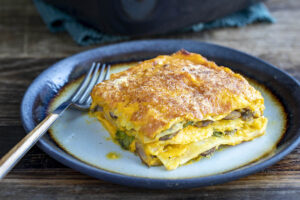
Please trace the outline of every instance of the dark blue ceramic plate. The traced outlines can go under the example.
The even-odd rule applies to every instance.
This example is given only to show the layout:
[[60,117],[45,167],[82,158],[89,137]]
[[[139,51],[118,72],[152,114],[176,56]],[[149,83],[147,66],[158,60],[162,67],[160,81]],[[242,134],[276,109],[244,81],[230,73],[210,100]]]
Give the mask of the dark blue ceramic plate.
[[[98,48],[81,53],[65,59],[57,63],[46,70],[31,84],[24,97],[21,107],[21,112],[24,128],[28,132],[34,128],[38,122],[44,118],[48,110],[54,107],[68,95],[76,84],[76,80],[86,72],[92,62],[97,61],[108,63],[119,63],[144,60],[162,54],[170,54],[183,48],[189,51],[199,53],[218,64],[229,67],[236,72],[240,73],[256,81],[250,81],[264,95],[266,108],[265,115],[269,120],[267,130],[265,135],[252,141],[228,148],[214,154],[211,159],[204,159],[189,165],[183,166],[171,172],[165,170],[161,167],[146,168],[133,154],[123,151],[116,144],[106,139],[108,135],[98,122],[79,112],[70,110],[52,127],[51,134],[47,134],[38,142],[38,146],[55,159],[64,164],[81,172],[100,179],[124,185],[151,188],[190,188],[226,182],[254,173],[277,162],[294,149],[300,143],[300,126],[298,122],[300,118],[300,89],[299,84],[294,78],[277,68],[257,58],[235,50],[211,44],[187,40],[148,40],[122,43]],[[122,158],[115,160],[108,160],[105,155],[112,151],[119,153]],[[115,67],[112,72],[120,69]]]

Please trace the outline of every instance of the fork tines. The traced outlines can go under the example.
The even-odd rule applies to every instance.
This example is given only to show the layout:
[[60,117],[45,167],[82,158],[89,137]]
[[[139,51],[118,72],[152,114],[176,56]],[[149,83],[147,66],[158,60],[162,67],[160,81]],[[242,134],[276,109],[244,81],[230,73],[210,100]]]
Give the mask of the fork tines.
[[84,79],[81,84],[78,88],[74,95],[71,99],[72,102],[78,104],[84,104],[88,105],[91,104],[91,100],[90,93],[94,86],[99,83],[109,78],[109,74],[110,66],[109,64],[99,63],[93,62],[93,63]]

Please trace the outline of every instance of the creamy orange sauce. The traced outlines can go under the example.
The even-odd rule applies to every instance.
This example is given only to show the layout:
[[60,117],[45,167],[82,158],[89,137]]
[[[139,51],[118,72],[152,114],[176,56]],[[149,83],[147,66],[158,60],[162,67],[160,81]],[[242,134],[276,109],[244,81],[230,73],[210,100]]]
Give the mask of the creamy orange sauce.
[[106,155],[107,158],[112,160],[119,159],[121,156],[122,155],[116,152],[110,152],[107,154]]

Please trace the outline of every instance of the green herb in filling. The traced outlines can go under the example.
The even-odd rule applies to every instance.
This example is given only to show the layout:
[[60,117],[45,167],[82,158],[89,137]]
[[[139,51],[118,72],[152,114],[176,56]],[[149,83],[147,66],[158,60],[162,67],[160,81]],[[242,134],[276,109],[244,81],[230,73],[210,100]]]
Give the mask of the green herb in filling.
[[116,139],[119,143],[123,149],[128,150],[129,150],[130,145],[133,141],[136,138],[133,136],[129,136],[123,131],[118,130],[116,133]]
[[222,132],[218,131],[214,131],[213,134],[213,136],[218,137],[220,137],[224,134]]
[[183,125],[183,129],[184,128],[190,125],[193,125],[195,123],[193,121],[189,121]]

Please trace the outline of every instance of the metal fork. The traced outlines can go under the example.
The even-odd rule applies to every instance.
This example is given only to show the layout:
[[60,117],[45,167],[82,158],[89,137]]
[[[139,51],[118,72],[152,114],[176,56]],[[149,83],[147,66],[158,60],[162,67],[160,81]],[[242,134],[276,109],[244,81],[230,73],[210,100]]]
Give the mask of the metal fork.
[[104,80],[108,79],[109,75],[110,65],[103,64],[94,62],[91,67],[84,79],[74,94],[67,100],[60,105],[41,122],[29,133],[16,145],[0,160],[0,179],[2,179],[15,165],[25,154],[44,134],[50,127],[68,107],[72,106],[75,108],[82,110],[88,110],[90,106],[92,100],[90,94],[93,87]]

